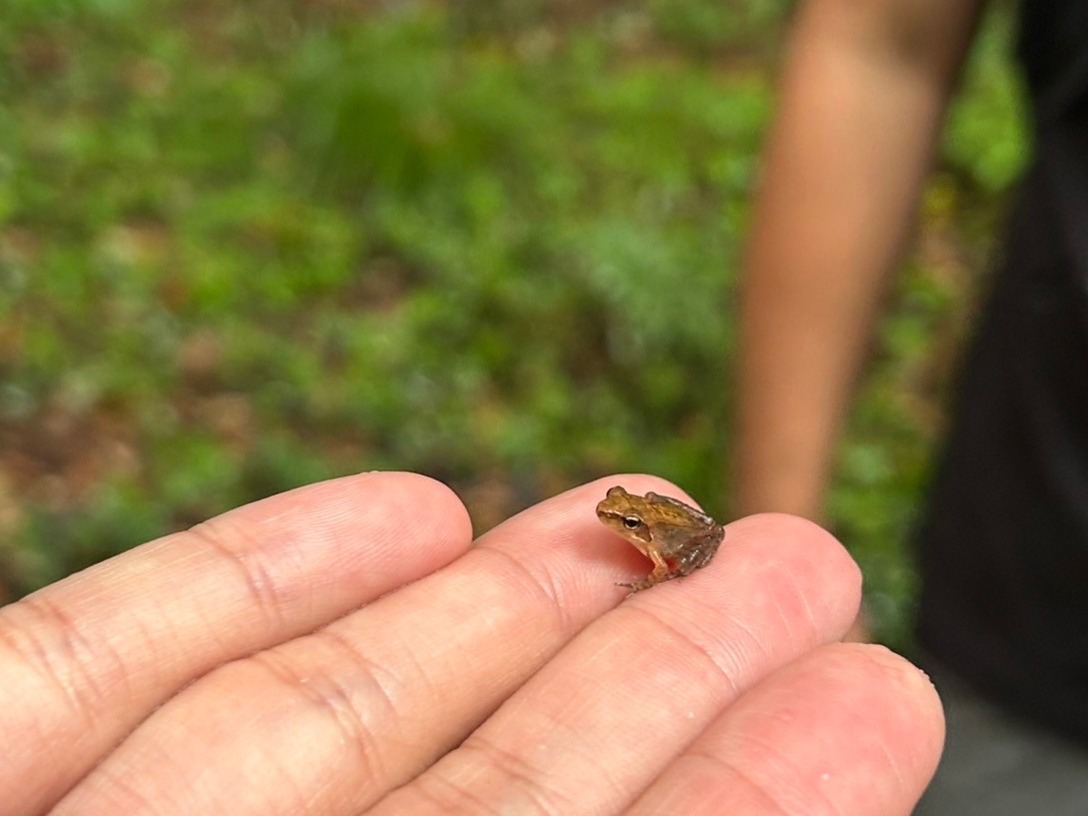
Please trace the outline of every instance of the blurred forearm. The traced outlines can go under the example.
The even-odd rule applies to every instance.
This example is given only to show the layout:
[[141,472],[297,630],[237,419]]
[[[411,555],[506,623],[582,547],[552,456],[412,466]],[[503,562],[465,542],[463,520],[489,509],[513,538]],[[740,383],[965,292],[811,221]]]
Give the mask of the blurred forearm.
[[799,12],[784,73],[777,119],[765,156],[764,175],[751,235],[742,302],[735,502],[739,513],[778,510],[819,518],[836,436],[877,312],[887,277],[906,240],[943,111],[977,17],[979,0],[884,0],[862,3],[851,0],[812,0]]

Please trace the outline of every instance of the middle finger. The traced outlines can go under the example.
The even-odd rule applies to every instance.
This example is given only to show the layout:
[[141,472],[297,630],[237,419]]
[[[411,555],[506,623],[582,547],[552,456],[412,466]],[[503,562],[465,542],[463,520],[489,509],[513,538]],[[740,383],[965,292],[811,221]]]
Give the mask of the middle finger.
[[820,644],[840,639],[855,618],[860,598],[860,575],[854,562],[830,535],[808,522],[789,516],[763,515],[730,524],[721,552],[711,566],[680,582],[672,582],[639,595],[591,625],[458,748],[410,784],[387,797],[373,811],[374,816],[423,812],[473,812],[485,801],[489,813],[615,813],[628,806],[687,744],[743,691],[768,673]]

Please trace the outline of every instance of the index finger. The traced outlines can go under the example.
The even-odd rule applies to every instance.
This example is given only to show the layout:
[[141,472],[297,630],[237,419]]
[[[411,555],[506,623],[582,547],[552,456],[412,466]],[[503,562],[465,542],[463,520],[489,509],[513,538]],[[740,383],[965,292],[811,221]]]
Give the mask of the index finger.
[[[0,733],[21,735],[19,740],[0,740],[0,801],[8,802],[12,815],[40,812],[58,799],[139,722],[182,687],[218,665],[306,633],[395,588],[454,560],[470,543],[471,531],[465,508],[448,488],[426,477],[407,473],[368,473],[315,484],[242,507],[196,527],[137,548],[0,609],[0,687],[5,691],[5,705],[0,708]],[[41,762],[43,753],[63,748],[63,761]]]

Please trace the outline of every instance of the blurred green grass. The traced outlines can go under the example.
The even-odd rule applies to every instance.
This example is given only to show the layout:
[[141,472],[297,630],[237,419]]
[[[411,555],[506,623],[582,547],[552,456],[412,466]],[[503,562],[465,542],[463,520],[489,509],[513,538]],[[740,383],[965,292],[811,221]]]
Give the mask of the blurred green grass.
[[[648,470],[676,480],[715,513],[728,514],[728,414],[734,314],[731,297],[788,6],[786,0],[548,4],[537,1],[353,4],[331,0],[262,0],[242,6],[136,0],[9,0],[0,36],[0,266],[0,583],[14,596],[140,542],[246,501],[331,475],[376,468],[416,469],[445,479],[463,494],[480,529],[550,493],[609,471]],[[911,595],[910,567],[903,550],[940,422],[941,399],[1004,195],[1025,155],[1016,84],[1008,68],[1008,16],[1000,10],[986,25],[944,140],[939,167],[923,206],[920,247],[904,276],[848,438],[831,504],[832,522],[866,568],[877,630],[901,640]]]

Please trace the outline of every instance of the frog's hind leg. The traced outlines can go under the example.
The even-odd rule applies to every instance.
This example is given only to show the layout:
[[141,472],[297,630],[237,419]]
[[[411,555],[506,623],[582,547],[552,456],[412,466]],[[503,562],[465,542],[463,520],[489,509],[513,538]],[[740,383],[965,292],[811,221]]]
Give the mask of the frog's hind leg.
[[673,573],[670,577],[686,576],[698,569],[705,567],[713,558],[718,548],[717,546],[693,548],[686,553],[676,563]]

